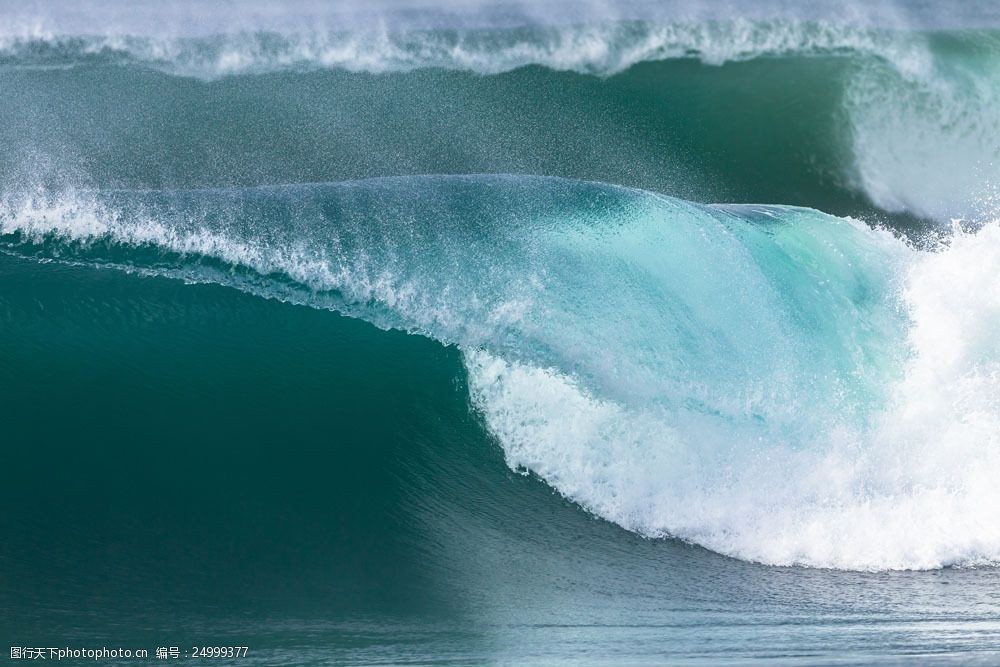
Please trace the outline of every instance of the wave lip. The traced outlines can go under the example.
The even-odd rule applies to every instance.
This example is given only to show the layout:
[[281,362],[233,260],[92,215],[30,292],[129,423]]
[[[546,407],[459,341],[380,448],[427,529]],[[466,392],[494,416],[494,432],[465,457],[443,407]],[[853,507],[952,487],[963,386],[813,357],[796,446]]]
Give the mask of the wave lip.
[[1000,495],[994,482],[1000,470],[1000,287],[994,269],[1000,259],[1000,223],[972,232],[957,231],[941,249],[917,250],[886,232],[806,209],[756,206],[704,206],[634,190],[547,177],[396,177],[351,183],[254,189],[93,193],[10,202],[0,213],[0,242],[6,252],[116,267],[220,284],[341,312],[461,347],[466,361],[470,397],[515,470],[531,471],[591,512],[645,536],[681,538],[731,556],[770,564],[868,570],[980,565],[1000,561]]

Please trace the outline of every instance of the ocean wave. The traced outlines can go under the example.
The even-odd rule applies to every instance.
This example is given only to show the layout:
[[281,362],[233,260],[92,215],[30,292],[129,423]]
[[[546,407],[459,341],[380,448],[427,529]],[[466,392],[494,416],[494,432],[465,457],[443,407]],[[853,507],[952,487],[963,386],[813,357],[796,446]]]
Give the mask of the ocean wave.
[[[820,72],[829,79],[816,84],[835,91],[827,109],[802,108],[815,116],[817,132],[836,120],[836,136],[805,137],[818,143],[816,148],[784,147],[789,159],[805,160],[802,169],[816,168],[815,177],[860,193],[882,211],[912,215],[946,224],[955,219],[983,221],[994,217],[1000,166],[1000,105],[996,92],[1000,87],[1000,43],[994,30],[938,32],[874,26],[852,26],[827,20],[736,19],[662,22],[645,20],[401,30],[381,24],[347,30],[239,31],[197,36],[158,37],[113,33],[73,36],[33,26],[0,34],[0,67],[37,69],[70,68],[81,65],[137,66],[176,76],[212,81],[235,76],[330,70],[363,74],[445,70],[495,75],[530,66],[607,77],[618,76],[642,63],[692,59],[711,66],[776,57],[786,61],[824,56],[844,61],[844,68]],[[763,91],[759,97],[743,94],[747,114],[758,122],[787,114],[816,90],[789,87],[786,99],[777,98],[767,78],[755,82]],[[685,84],[666,78],[657,85],[667,87]],[[603,175],[562,173],[557,173],[607,180]],[[421,133],[421,143],[430,141],[430,131]],[[24,158],[30,165],[39,163],[34,155]],[[476,147],[466,147],[463,154],[476,154]],[[830,158],[841,161],[836,165],[821,164]],[[425,122],[418,116],[404,122]]]
[[704,206],[634,190],[546,177],[401,177],[339,184],[254,189],[36,194],[9,200],[0,211],[0,243],[6,252],[50,260],[75,261],[218,283],[342,312],[461,347],[465,356],[470,396],[515,469],[532,471],[587,510],[645,536],[681,538],[732,556],[772,564],[874,570],[984,564],[1000,561],[1000,534],[997,530],[1000,414],[1000,285],[993,270],[1000,258],[1000,224],[988,223],[976,231],[957,230],[940,246],[922,251],[884,231],[807,209],[757,206]]

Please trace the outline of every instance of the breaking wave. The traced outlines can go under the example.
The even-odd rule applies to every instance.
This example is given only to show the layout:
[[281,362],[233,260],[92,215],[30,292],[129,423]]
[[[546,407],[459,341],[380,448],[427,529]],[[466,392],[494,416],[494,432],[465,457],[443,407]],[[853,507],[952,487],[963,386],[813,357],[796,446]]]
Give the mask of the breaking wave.
[[464,354],[470,398],[516,470],[530,471],[594,514],[645,536],[681,538],[734,557],[772,564],[867,570],[922,569],[1000,561],[1000,490],[1000,287],[995,270],[1000,258],[1000,226],[991,222],[921,249],[886,231],[808,209],[776,206],[707,206],[617,186],[528,176],[394,177],[334,184],[229,189],[83,192],[9,197],[0,212],[0,248],[16,255],[110,267],[224,285],[343,313],[459,347]]

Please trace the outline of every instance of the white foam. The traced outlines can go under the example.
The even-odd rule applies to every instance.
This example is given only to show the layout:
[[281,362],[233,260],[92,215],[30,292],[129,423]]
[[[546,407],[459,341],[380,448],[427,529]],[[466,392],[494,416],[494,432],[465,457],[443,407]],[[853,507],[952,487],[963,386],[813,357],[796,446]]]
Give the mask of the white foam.
[[908,212],[944,223],[954,218],[987,220],[996,213],[996,188],[1000,181],[1000,69],[995,42],[974,34],[958,45],[925,49],[926,58],[916,67],[897,61],[868,61],[859,67],[849,82],[844,101],[851,134],[851,148],[854,158],[850,180],[879,207],[892,212]]
[[921,54],[893,31],[827,22],[729,18],[721,20],[623,21],[608,20],[570,24],[531,24],[523,26],[440,30],[400,30],[378,20],[352,30],[318,28],[276,32],[254,30],[225,32],[200,37],[139,35],[115,32],[79,37],[58,33],[38,22],[0,33],[0,53],[31,58],[40,45],[78,55],[114,53],[178,74],[208,79],[243,73],[257,73],[295,69],[336,68],[354,72],[390,72],[432,67],[492,74],[536,64],[554,69],[608,75],[620,72],[639,62],[691,57],[713,65],[771,55],[855,52],[886,58],[896,62],[911,62]]
[[600,516],[649,537],[676,536],[731,556],[770,564],[865,570],[924,569],[1000,562],[1000,376],[1000,224],[993,223],[975,234],[959,233],[940,252],[914,252],[902,301],[912,320],[909,341],[913,354],[886,407],[856,429],[842,424],[813,434],[805,447],[763,442],[736,426],[728,431],[647,405],[627,406],[598,398],[563,372],[504,361],[481,350],[466,353],[472,399],[503,446],[511,468],[532,470],[560,492]]
[[336,282],[328,264],[306,254],[298,247],[283,248],[239,239],[222,231],[212,230],[192,219],[187,226],[165,223],[135,210],[126,215],[114,208],[107,206],[90,196],[67,192],[54,197],[41,193],[0,204],[0,235],[20,234],[25,241],[38,244],[50,238],[77,243],[84,247],[102,241],[138,248],[144,246],[178,254],[217,258],[232,265],[247,267],[262,275],[280,272],[294,279],[321,289]]

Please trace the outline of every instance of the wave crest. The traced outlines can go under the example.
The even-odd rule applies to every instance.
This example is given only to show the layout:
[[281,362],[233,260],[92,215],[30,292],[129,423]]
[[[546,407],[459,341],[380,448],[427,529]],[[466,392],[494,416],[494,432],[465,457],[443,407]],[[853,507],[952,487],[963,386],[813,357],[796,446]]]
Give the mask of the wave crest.
[[956,234],[939,249],[918,251],[890,234],[810,210],[782,207],[702,206],[647,193],[602,185],[531,177],[428,177],[246,190],[98,193],[9,204],[0,214],[0,240],[6,252],[115,266],[192,280],[207,280],[358,316],[376,324],[417,332],[464,350],[471,398],[515,469],[531,469],[564,495],[598,515],[647,536],[675,536],[733,556],[772,564],[876,570],[971,565],[1000,561],[999,493],[994,481],[1000,472],[1000,288],[994,268],[1000,259],[1000,223]]
[[619,21],[568,25],[539,25],[497,28],[466,28],[395,31],[383,25],[365,30],[337,31],[321,30],[286,33],[261,31],[226,33],[211,36],[162,38],[121,34],[81,37],[47,33],[37,28],[0,37],[0,58],[22,65],[66,65],[103,58],[114,62],[147,65],[175,74],[207,79],[233,75],[335,67],[353,72],[381,73],[436,68],[495,74],[531,65],[606,76],[621,72],[638,63],[690,57],[712,65],[776,55],[865,54],[883,58],[909,70],[927,67],[927,56],[920,48],[920,42],[889,30],[859,28],[828,22],[733,19],[725,20],[678,22]]

